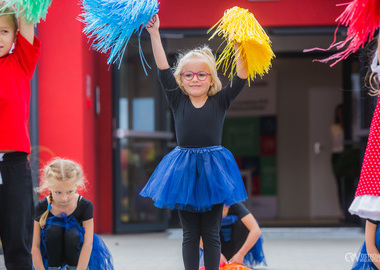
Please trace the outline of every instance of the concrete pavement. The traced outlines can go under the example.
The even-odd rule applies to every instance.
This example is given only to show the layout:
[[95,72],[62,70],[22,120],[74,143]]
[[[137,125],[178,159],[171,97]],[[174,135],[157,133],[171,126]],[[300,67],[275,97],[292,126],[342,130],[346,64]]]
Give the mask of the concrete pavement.
[[[337,270],[350,269],[352,256],[350,254],[355,254],[360,247],[364,240],[364,232],[359,228],[262,228],[264,240],[264,250],[268,266],[254,269],[283,270]],[[103,235],[102,237],[111,251],[114,257],[115,269],[146,270],[150,269],[159,270],[183,270],[181,247],[181,229],[171,229],[166,232],[160,233],[137,234],[123,235]]]
[[[357,252],[364,240],[364,233],[362,229],[358,228],[262,228],[264,240],[264,250],[268,267],[259,267],[254,269],[283,270],[341,270],[351,269],[353,255]],[[170,229],[165,232],[155,233],[130,234],[120,235],[101,235],[114,257],[114,261],[115,269],[140,270],[184,270],[182,261],[181,244],[182,233],[180,229]],[[2,256],[0,258],[0,268],[4,269]]]

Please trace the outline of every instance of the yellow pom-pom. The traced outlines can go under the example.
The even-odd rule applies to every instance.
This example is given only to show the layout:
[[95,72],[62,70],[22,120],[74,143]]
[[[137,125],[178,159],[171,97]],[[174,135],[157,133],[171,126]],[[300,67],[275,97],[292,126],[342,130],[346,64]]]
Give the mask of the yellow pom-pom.
[[264,30],[254,17],[254,15],[247,10],[235,6],[232,8],[225,11],[224,15],[209,31],[216,28],[210,39],[214,38],[217,35],[226,40],[227,44],[217,60],[217,69],[222,68],[223,73],[226,74],[228,69],[230,69],[230,73],[228,77],[231,79],[240,67],[236,67],[234,43],[240,44],[240,48],[236,55],[241,56],[247,68],[248,74],[248,84],[256,78],[257,74],[261,77],[268,72],[271,66],[271,61],[275,56],[271,47],[271,42]]

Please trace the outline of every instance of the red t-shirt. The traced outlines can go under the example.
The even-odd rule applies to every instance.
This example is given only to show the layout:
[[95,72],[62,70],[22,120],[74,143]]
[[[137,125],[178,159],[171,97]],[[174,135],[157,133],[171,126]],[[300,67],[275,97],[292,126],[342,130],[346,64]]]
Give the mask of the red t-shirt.
[[38,38],[34,37],[34,45],[30,44],[21,34],[18,34],[17,41],[14,49],[12,53],[0,58],[0,150],[15,150],[30,153],[29,124],[29,113],[30,97],[31,93],[30,84],[38,59],[40,52],[40,42]]

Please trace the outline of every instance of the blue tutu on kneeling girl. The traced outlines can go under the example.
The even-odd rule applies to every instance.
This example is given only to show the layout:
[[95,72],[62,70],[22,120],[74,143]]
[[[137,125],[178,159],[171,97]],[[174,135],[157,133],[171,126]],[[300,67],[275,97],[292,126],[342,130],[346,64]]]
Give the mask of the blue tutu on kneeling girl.
[[[224,207],[223,212],[223,216],[220,233],[221,247],[222,256],[221,260],[225,262],[241,264],[247,267],[252,268],[259,265],[263,266],[267,265],[265,258],[263,247],[263,243],[264,241],[258,224],[253,216],[247,208],[240,202],[229,207]],[[243,250],[249,249],[248,253],[243,254],[243,261],[239,261],[239,256],[235,255],[238,253],[242,254]],[[200,265],[204,264],[202,248],[201,250],[200,257]]]
[[[367,253],[366,243],[365,241],[357,253],[355,257],[355,261],[353,265],[352,270],[378,270],[378,268],[376,267]],[[375,222],[377,227],[376,229],[375,238],[375,243],[376,247],[380,252],[380,226],[377,226],[379,222]],[[379,256],[377,259],[380,260]],[[372,221],[368,221],[366,222],[370,222]]]
[[108,249],[100,237],[93,233],[94,229],[93,216],[93,206],[91,202],[77,193],[77,188],[83,188],[84,183],[84,179],[81,166],[75,162],[70,160],[57,158],[45,166],[42,183],[39,191],[49,190],[49,196],[37,202],[35,209],[35,215],[33,241],[32,249],[33,265],[35,269],[56,270],[64,269],[67,270],[84,269],[91,270],[113,270],[113,264],[112,257]]
[[[48,263],[47,240],[49,231],[56,230],[54,227],[59,226],[64,234],[70,235],[71,239],[77,239],[77,243],[72,246],[73,250],[71,250],[79,255],[83,246],[85,230],[79,223],[74,216],[68,216],[63,214],[62,216],[56,216],[48,218],[44,227],[41,231],[41,253],[45,269],[50,269]],[[93,241],[91,254],[87,269],[90,270],[113,270],[113,260],[109,250],[101,238],[97,234],[93,234]],[[70,266],[68,261],[62,261],[61,265],[61,269],[68,269],[66,270],[77,269]]]

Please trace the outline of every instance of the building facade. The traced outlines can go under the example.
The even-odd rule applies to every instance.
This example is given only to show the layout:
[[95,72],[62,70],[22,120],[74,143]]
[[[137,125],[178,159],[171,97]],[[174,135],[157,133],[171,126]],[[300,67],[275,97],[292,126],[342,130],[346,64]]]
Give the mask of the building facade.
[[[250,88],[244,90],[244,95],[231,109],[226,119],[223,143],[232,150],[240,167],[250,197],[246,204],[255,212],[256,217],[266,220],[294,220],[333,219],[339,216],[336,188],[329,162],[329,127],[333,120],[333,112],[336,105],[343,102],[352,110],[353,95],[342,90],[353,90],[352,83],[360,72],[359,63],[356,58],[340,63],[332,68],[324,64],[312,63],[313,59],[323,57],[326,53],[303,54],[302,49],[316,47],[328,47],[332,41],[335,28],[335,20],[345,7],[337,7],[338,1],[315,0],[296,1],[292,0],[266,1],[230,0],[190,1],[162,0],[160,4],[161,35],[170,63],[174,63],[178,50],[191,48],[206,43],[217,53],[221,40],[208,40],[207,30],[219,20],[226,9],[236,6],[249,9],[266,30],[273,43],[273,49],[276,55],[270,73],[261,80],[255,81]],[[141,44],[145,56],[151,68],[145,73],[141,64],[136,39],[132,38],[120,66],[106,64],[107,56],[90,50],[91,41],[82,33],[83,25],[78,19],[82,7],[75,1],[55,0],[52,4],[46,20],[38,26],[38,35],[42,42],[42,51],[37,71],[38,113],[38,145],[34,145],[41,166],[54,156],[62,156],[76,160],[82,164],[88,181],[87,196],[94,204],[95,231],[103,233],[150,230],[161,230],[176,223],[175,213],[156,209],[150,200],[141,198],[138,194],[162,157],[176,145],[172,118],[161,91],[147,33],[143,33]],[[353,135],[348,132],[346,139]]]

